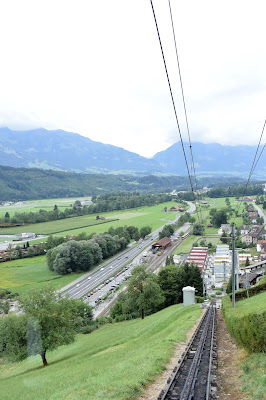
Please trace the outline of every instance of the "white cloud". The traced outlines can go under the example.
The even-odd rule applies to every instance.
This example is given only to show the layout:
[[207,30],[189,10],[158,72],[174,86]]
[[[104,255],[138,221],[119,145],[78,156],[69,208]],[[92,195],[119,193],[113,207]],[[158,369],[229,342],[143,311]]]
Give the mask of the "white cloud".
[[[103,0],[99,2],[92,0],[15,0],[7,2],[0,0],[1,63],[0,68],[0,125],[24,129],[31,127],[59,128],[76,132],[95,140],[120,146],[146,156],[152,156],[155,152],[163,150],[179,139],[149,0]],[[228,144],[254,144],[258,141],[265,116],[266,84],[265,80],[266,56],[264,51],[266,2],[262,0],[240,0],[217,2],[209,0],[189,0],[176,2],[171,0],[192,140]],[[182,107],[167,0],[154,0],[154,4],[183,134],[186,141],[184,114]]]

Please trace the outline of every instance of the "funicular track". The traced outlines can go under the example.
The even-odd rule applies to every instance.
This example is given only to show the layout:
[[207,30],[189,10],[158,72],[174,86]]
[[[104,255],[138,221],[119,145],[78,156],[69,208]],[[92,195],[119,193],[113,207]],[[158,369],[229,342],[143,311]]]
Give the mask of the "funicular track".
[[216,330],[216,311],[215,302],[213,301],[207,310],[202,319],[178,365],[174,369],[171,376],[168,380],[166,385],[159,395],[158,400],[208,400],[217,398],[216,393],[217,388],[216,381],[217,357]]

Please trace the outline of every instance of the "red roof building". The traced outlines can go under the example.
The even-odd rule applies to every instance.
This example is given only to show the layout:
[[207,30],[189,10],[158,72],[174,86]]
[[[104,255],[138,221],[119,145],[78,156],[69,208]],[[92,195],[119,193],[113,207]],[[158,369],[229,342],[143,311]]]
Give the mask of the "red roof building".
[[186,261],[187,262],[190,264],[193,264],[198,266],[202,272],[205,267],[207,259],[208,253],[208,247],[193,247]]

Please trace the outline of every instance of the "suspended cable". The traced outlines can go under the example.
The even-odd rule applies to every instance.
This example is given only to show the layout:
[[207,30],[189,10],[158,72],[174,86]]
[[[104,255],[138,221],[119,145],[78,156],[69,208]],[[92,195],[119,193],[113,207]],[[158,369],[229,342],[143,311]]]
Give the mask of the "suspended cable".
[[[254,172],[258,162],[262,154],[265,147],[266,143],[265,143],[263,148],[262,149],[257,161],[256,162],[256,158],[259,148],[264,132],[266,123],[266,121],[265,119],[263,127],[257,147],[255,155],[253,161],[248,178],[245,186],[243,196],[242,194],[242,199],[240,200],[240,204],[239,204],[235,215],[237,215],[238,212],[245,195],[247,187],[252,176]],[[235,222],[235,218],[234,221],[232,222]],[[236,219],[236,216],[235,217]]]
[[169,88],[171,98],[175,116],[176,121],[178,129],[180,140],[184,157],[188,175],[191,189],[194,199],[195,201],[195,195],[190,174],[186,155],[184,146],[181,132],[175,104],[172,91],[170,80],[167,67],[165,58],[162,44],[158,26],[154,8],[153,6],[153,2],[154,1],[150,0],[150,2],[152,9],[155,24],[157,32],[159,42],[162,56],[165,70]]
[[172,13],[171,4],[170,0],[168,0],[170,14],[172,29],[174,40],[176,57],[177,61],[179,78],[181,87],[182,98],[186,122],[187,132],[189,140],[189,144],[191,157],[191,167],[193,170],[196,188],[196,192],[198,197],[198,201],[200,210],[200,218],[202,222],[202,212],[199,197],[199,193],[196,174],[194,161],[192,149],[191,139],[189,126],[185,99],[183,85],[181,71],[178,53],[176,39],[175,31],[174,26]]

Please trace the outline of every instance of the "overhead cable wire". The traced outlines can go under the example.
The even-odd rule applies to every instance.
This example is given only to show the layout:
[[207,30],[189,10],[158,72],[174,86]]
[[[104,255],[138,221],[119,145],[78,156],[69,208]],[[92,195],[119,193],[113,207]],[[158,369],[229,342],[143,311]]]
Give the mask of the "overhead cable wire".
[[182,97],[185,116],[186,122],[187,132],[189,140],[189,144],[191,157],[191,166],[193,170],[196,188],[196,192],[198,196],[198,200],[200,211],[200,218],[202,222],[202,212],[200,204],[198,187],[194,161],[192,149],[191,139],[189,126],[188,122],[188,118],[186,105],[183,86],[181,71],[178,53],[176,39],[175,31],[174,26],[172,13],[171,4],[170,0],[168,0],[170,14],[172,29],[174,40],[176,57],[177,61],[179,78],[180,82]]
[[174,101],[172,89],[169,76],[165,58],[162,44],[158,26],[154,8],[152,0],[150,0],[150,2],[152,9],[154,20],[156,27],[158,37],[162,56],[165,70],[169,88],[170,93],[173,107],[178,130],[181,144],[185,161],[186,166],[190,184],[191,190],[195,200],[195,195],[192,183],[191,175],[190,174],[186,155],[183,141],[181,132],[178,118],[175,103]]
[[[242,200],[241,198],[240,203],[238,206],[236,213],[237,214],[241,205],[241,204],[243,201],[246,191],[248,185],[252,175],[253,175],[254,172],[260,158],[262,154],[265,147],[266,143],[265,143],[257,160],[256,162],[256,159],[260,144],[264,133],[266,122],[266,120],[265,119],[263,127],[257,147],[255,155],[253,161],[248,178],[245,186],[243,195],[242,196]],[[235,218],[234,221],[235,223]]]

